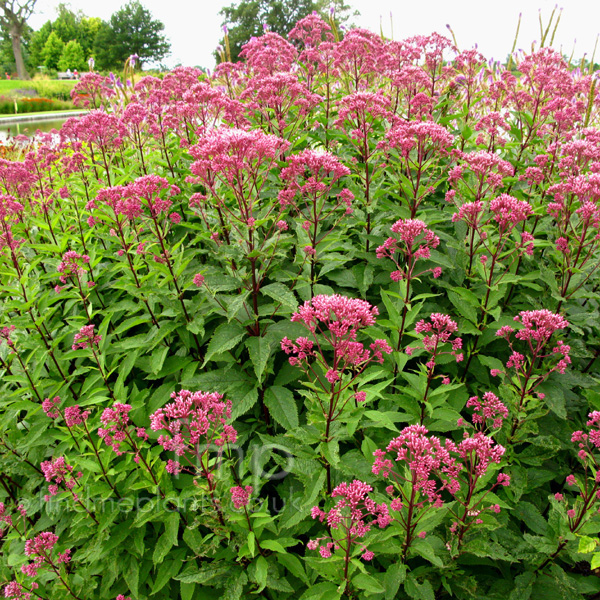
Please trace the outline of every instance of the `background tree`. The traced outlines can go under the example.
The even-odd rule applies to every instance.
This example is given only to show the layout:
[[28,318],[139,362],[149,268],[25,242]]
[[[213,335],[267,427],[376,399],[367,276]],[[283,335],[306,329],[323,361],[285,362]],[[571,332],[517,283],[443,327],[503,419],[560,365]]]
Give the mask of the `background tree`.
[[96,35],[94,46],[94,56],[96,60],[97,67],[101,69],[120,69],[130,55],[138,54],[140,65],[147,62],[158,62],[170,53],[170,43],[163,34],[164,26],[162,22],[152,18],[151,13],[136,0],[133,0],[112,15],[108,23],[103,22]]
[[18,79],[31,79],[26,69],[21,48],[21,40],[26,28],[26,22],[33,12],[36,0],[24,0],[20,3],[16,0],[0,0],[0,23],[9,33],[11,41]]
[[[325,19],[329,19],[329,6],[334,8],[336,22],[340,24],[345,23],[350,17],[350,6],[345,4],[344,0],[335,0],[331,2],[324,0],[243,0],[224,8],[218,13],[223,16],[222,25],[227,27],[230,52],[232,62],[237,61],[242,47],[251,37],[262,35],[265,25],[271,31],[285,37],[298,21],[314,11],[319,12]],[[223,46],[224,39],[220,42]]]
[[65,45],[58,35],[53,30],[48,38],[42,52],[44,64],[48,70],[58,70],[58,63],[63,53]]
[[52,21],[46,21],[39,30],[32,32],[28,47],[30,68],[35,69],[44,64],[43,50],[48,38],[52,32]]
[[[16,72],[16,67],[11,39],[9,31],[4,27],[0,25],[0,74],[3,75],[6,73],[11,74]],[[30,60],[31,54],[31,42],[34,32],[30,26],[26,24],[21,40],[21,50],[26,70],[30,74],[35,67]]]
[[28,45],[29,57],[29,63],[34,68],[45,64],[45,59],[43,51],[50,35],[53,31],[65,45],[74,40],[80,45],[85,62],[92,55],[96,35],[102,24],[101,19],[95,17],[91,18],[86,16],[80,11],[72,11],[66,4],[59,4],[57,11],[57,18],[53,21],[47,21],[38,31],[34,32]]
[[77,40],[70,40],[65,46],[58,62],[58,69],[61,71],[66,71],[69,69],[72,71],[76,70],[81,71],[86,70],[86,60],[81,46]]

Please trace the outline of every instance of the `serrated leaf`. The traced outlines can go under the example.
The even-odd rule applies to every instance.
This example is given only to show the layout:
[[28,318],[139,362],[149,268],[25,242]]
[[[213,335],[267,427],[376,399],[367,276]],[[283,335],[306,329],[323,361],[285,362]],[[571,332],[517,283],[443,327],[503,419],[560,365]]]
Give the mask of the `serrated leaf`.
[[161,563],[164,559],[173,546],[171,538],[167,532],[164,532],[158,539],[155,545],[152,560],[155,565]]
[[263,549],[269,550],[280,553],[287,553],[286,549],[276,540],[265,540],[260,543]]
[[178,538],[179,524],[180,516],[178,512],[174,511],[169,514],[165,520],[165,533],[173,545],[178,545]]
[[152,354],[150,358],[150,363],[151,373],[155,374],[159,373],[162,368],[165,359],[169,351],[169,347],[167,346],[156,348]]
[[232,349],[242,340],[246,333],[243,327],[235,322],[230,323],[224,323],[218,326],[209,342],[203,366],[204,367],[211,358],[216,355]]
[[275,300],[293,311],[296,311],[298,307],[298,303],[292,291],[282,283],[276,282],[261,288],[261,292]]
[[271,353],[271,346],[268,340],[263,337],[258,336],[248,337],[245,344],[248,349],[250,358],[252,362],[257,379],[260,382]]
[[363,573],[359,573],[359,574],[352,578],[352,584],[361,589],[365,590],[372,593],[381,593],[385,592],[385,588],[378,580],[373,577]]
[[528,571],[518,575],[515,579],[515,586],[511,592],[508,600],[529,600],[530,597],[533,590],[533,585],[535,581],[536,577],[535,573]]
[[308,579],[302,563],[298,557],[291,553],[284,554],[279,554],[277,558],[278,562],[283,565],[286,569],[296,577],[300,578],[304,583],[308,584]]
[[415,600],[435,600],[435,595],[431,584],[428,580],[424,580],[422,584],[419,584],[413,576],[409,576],[405,584],[405,590],[408,595]]
[[267,582],[268,566],[268,562],[263,556],[259,556],[256,561],[255,576],[255,580],[259,587],[256,591],[258,593],[262,591],[266,586]]
[[406,577],[407,569],[406,565],[399,563],[394,563],[387,568],[384,579],[385,595],[385,600],[394,600],[396,597],[400,586],[404,581]]
[[240,573],[236,573],[230,576],[225,587],[221,600],[239,600],[242,595],[244,587],[248,581],[247,574],[243,571]]
[[264,402],[273,418],[287,430],[296,429],[299,425],[297,406],[292,392],[286,388],[281,386],[271,386],[265,391]]

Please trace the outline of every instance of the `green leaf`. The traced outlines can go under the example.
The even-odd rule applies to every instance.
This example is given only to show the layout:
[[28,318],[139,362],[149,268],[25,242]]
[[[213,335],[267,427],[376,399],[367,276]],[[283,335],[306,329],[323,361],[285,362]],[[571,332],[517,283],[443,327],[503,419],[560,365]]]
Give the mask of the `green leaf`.
[[272,417],[287,430],[296,429],[299,425],[297,406],[292,392],[286,388],[281,386],[272,386],[265,391],[264,402],[269,410]]
[[179,524],[180,516],[178,512],[174,511],[169,514],[165,520],[165,534],[169,539],[174,546],[178,545],[178,536]]
[[192,569],[188,569],[174,578],[184,583],[196,583],[203,584],[215,578],[222,578],[229,574],[231,570],[231,565],[225,566],[222,564],[215,563],[204,567],[200,570],[196,568]]
[[164,532],[158,539],[155,545],[152,560],[155,565],[161,563],[164,559],[173,546],[172,540],[168,532]]
[[477,324],[478,318],[479,301],[472,291],[462,288],[454,288],[447,292],[449,300],[450,300],[459,315],[465,318],[472,323]]
[[224,352],[233,348],[242,340],[246,333],[243,327],[235,322],[230,323],[224,323],[217,327],[208,345],[203,368],[211,358],[216,355]]
[[177,573],[181,567],[183,561],[179,560],[167,560],[160,565],[151,593],[153,595],[160,591]]
[[196,585],[195,583],[188,583],[180,582],[181,600],[192,600],[194,596],[194,593]]
[[139,577],[139,562],[138,558],[130,555],[129,558],[129,563],[128,567],[124,570],[123,575],[124,579],[134,597],[138,597]]
[[156,348],[156,350],[152,353],[150,360],[150,366],[152,374],[157,374],[161,369],[163,365],[165,359],[169,351],[169,347],[167,346]]
[[356,576],[352,578],[352,583],[357,587],[372,593],[381,593],[385,592],[385,588],[378,580],[373,577],[363,573],[361,573]]
[[291,553],[285,554],[279,554],[277,558],[278,562],[283,565],[286,569],[296,577],[302,580],[306,584],[310,583],[307,577],[301,561],[297,556]]
[[247,574],[243,571],[241,572],[232,574],[227,581],[221,600],[239,600],[242,595],[244,587],[248,581]]
[[514,510],[514,514],[528,527],[537,534],[541,535],[545,535],[547,530],[547,523],[536,506],[528,502],[521,501]]
[[265,540],[261,542],[262,549],[270,550],[279,553],[285,553],[288,551],[276,540]]
[[515,577],[515,586],[511,592],[508,600],[529,600],[530,597],[533,590],[533,585],[537,576],[532,571],[527,571]]
[[337,600],[343,596],[343,586],[338,586],[330,582],[322,582],[312,586],[300,596],[299,600]]
[[250,358],[252,362],[257,379],[260,382],[271,353],[271,346],[268,340],[263,337],[255,336],[247,338],[245,344],[248,349]]
[[439,567],[443,567],[443,562],[440,557],[436,556],[434,549],[429,542],[425,539],[421,539],[419,538],[413,542],[410,550],[421,556],[433,564]]
[[296,311],[298,307],[298,303],[292,291],[282,283],[277,282],[268,285],[261,288],[261,292],[290,309],[292,312]]
[[421,584],[418,583],[415,577],[411,574],[406,581],[405,586],[405,590],[408,595],[415,600],[435,600],[435,595],[431,584],[427,579]]
[[254,557],[256,548],[255,536],[254,532],[249,532],[248,535],[247,539],[247,543],[251,558],[252,557]]
[[258,556],[256,563],[255,576],[255,580],[259,587],[256,591],[258,593],[262,591],[266,587],[268,570],[268,561],[262,556]]
[[597,540],[594,539],[587,536],[581,536],[579,540],[579,544],[578,551],[580,553],[588,553],[592,552],[596,549],[597,545]]
[[253,387],[244,395],[242,399],[234,403],[231,414],[232,420],[234,420],[251,409],[255,405],[258,400],[258,388]]
[[407,569],[406,565],[399,563],[394,563],[387,568],[384,578],[385,594],[385,600],[394,600],[396,597],[400,586],[404,581],[406,577]]

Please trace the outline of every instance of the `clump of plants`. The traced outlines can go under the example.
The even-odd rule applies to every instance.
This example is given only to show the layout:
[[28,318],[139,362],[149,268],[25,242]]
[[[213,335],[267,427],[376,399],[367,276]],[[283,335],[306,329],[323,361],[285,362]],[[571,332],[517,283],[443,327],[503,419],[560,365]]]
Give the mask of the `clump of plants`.
[[105,600],[221,598],[320,599],[574,599],[598,597],[599,480],[600,365],[600,100],[595,73],[574,68],[550,47],[512,56],[510,65],[490,64],[475,50],[462,51],[438,33],[392,42],[363,29],[350,30],[343,38],[315,13],[299,22],[286,40],[270,31],[246,44],[240,64],[221,63],[211,77],[191,67],[128,84],[90,72],[72,90],[93,109],[0,163],[0,587],[5,598]]

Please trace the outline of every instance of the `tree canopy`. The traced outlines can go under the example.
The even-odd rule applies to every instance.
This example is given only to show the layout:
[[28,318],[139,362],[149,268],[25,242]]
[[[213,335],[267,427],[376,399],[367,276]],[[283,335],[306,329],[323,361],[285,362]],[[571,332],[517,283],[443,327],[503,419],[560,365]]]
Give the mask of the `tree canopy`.
[[136,0],[132,0],[111,16],[109,22],[103,22],[96,35],[94,46],[94,55],[97,66],[101,69],[113,69],[122,67],[128,57],[135,54],[139,57],[140,67],[143,63],[152,62],[159,62],[170,53],[170,43],[163,34],[164,26],[162,22],[152,18],[151,13]]

